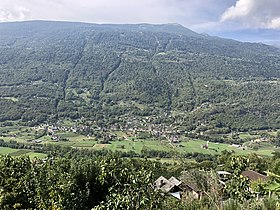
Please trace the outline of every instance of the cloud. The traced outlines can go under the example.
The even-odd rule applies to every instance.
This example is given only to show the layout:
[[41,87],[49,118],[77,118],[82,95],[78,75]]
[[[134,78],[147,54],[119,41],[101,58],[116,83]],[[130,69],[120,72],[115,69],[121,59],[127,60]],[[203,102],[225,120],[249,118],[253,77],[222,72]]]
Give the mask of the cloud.
[[280,0],[186,0],[142,0],[140,1],[130,0],[40,0],[0,0],[0,22],[28,20],[49,20],[72,21],[98,23],[179,23],[185,26],[201,32],[225,30],[239,28],[265,28],[276,29],[280,28],[279,23]]
[[239,22],[243,26],[249,28],[265,28],[280,29],[280,0],[238,0],[235,5],[228,8],[226,10],[221,16],[221,22],[234,21]]
[[273,18],[269,24],[268,23],[268,28],[273,29],[280,29],[280,17],[274,19]]
[[[75,21],[101,23],[141,23],[145,22],[152,23],[167,23],[176,22],[184,25],[188,27],[192,25],[199,24],[210,21],[219,21],[219,15],[235,0],[149,0],[143,0],[139,1],[131,0],[50,0],[0,0],[0,21],[29,20],[39,19],[44,20],[58,20]],[[14,8],[25,8],[20,11],[19,10]]]
[[[80,1],[74,0],[0,0],[0,21],[8,21],[30,19],[64,20],[91,22],[109,22],[113,23],[130,22],[130,23],[137,22],[176,22],[178,17],[184,15],[184,11],[180,6],[185,2],[181,0],[143,0],[139,1],[125,0],[78,0]],[[195,2],[194,0],[190,0],[190,2]]]
[[12,21],[25,20],[27,18],[30,11],[26,8],[21,6],[14,6],[14,7],[9,9],[5,9],[0,7],[0,22]]
[[237,1],[235,6],[232,6],[226,10],[223,14],[221,18],[222,21],[231,20],[229,19],[234,19],[247,16],[251,11],[254,5],[254,4],[253,0],[241,0]]

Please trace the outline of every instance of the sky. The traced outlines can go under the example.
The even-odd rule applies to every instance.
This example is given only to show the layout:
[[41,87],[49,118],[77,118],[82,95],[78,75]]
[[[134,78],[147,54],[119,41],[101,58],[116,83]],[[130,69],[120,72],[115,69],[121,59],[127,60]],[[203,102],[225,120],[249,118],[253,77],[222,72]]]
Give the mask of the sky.
[[[56,20],[98,23],[177,23],[201,33],[203,32],[215,35],[232,34],[241,32],[265,30],[266,34],[270,31],[280,36],[280,0],[0,0],[0,22],[32,20]],[[266,39],[277,39],[273,34],[272,37],[266,37]]]

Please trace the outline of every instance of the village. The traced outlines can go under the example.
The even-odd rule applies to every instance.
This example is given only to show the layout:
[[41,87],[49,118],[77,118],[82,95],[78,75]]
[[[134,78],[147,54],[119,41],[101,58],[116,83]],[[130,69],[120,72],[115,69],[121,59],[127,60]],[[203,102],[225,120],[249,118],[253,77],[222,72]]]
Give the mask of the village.
[[217,155],[223,150],[233,151],[242,154],[247,154],[251,152],[268,155],[272,152],[274,148],[273,143],[276,138],[276,132],[272,131],[255,131],[250,133],[234,132],[223,134],[212,134],[199,130],[185,130],[180,126],[155,123],[153,118],[149,117],[139,118],[134,117],[123,120],[124,123],[115,123],[106,126],[102,125],[95,121],[91,121],[83,119],[72,121],[59,121],[56,123],[46,123],[31,127],[9,126],[3,127],[0,131],[0,137],[7,141],[16,141],[31,144],[47,144],[49,143],[77,148],[118,150],[123,151],[134,151],[139,154],[145,147],[145,150],[172,151],[185,152],[194,152]]
[[[255,148],[262,143],[269,143],[275,139],[275,134],[270,134],[274,132],[255,132],[251,134],[244,134],[241,132],[222,134],[207,134],[207,132],[193,130],[189,131],[174,125],[157,124],[153,123],[151,117],[139,118],[134,118],[130,119],[126,119],[126,123],[123,125],[118,124],[118,123],[107,126],[99,126],[96,121],[77,121],[65,126],[59,122],[55,124],[42,124],[32,128],[37,132],[45,132],[46,135],[51,137],[52,142],[67,141],[67,138],[62,139],[57,133],[66,132],[74,133],[83,135],[89,138],[95,138],[102,139],[106,141],[127,140],[130,138],[139,139],[145,139],[150,138],[168,141],[170,145],[179,146],[181,142],[190,139],[199,139],[207,142],[207,144],[200,145],[203,149],[208,149],[208,142],[220,143],[226,143],[235,148],[246,150],[249,148]],[[122,132],[126,134],[121,136],[117,132]],[[38,141],[34,143],[39,143]]]

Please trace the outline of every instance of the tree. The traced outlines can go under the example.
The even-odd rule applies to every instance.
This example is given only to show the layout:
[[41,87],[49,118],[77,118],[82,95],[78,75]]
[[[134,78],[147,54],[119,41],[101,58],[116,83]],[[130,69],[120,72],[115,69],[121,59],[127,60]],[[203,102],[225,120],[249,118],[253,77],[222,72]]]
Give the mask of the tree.
[[32,165],[30,159],[26,157],[13,158],[8,156],[0,157],[0,209],[27,209],[32,208],[32,209],[36,207],[35,194],[35,189],[36,187],[34,181],[34,174],[32,169]]
[[246,157],[242,156],[232,156],[229,162],[229,166],[232,172],[233,172],[229,181],[227,181],[225,187],[225,191],[228,197],[231,198],[241,201],[244,201],[252,197],[252,195],[250,189],[249,182],[248,178],[241,175],[241,172],[245,169],[248,164],[248,160]]
[[163,198],[159,193],[160,192],[154,190],[151,184],[154,181],[152,172],[142,167],[140,168],[135,168],[131,161],[125,161],[123,162],[113,157],[108,164],[108,162],[102,161],[101,168],[102,170],[100,178],[104,184],[110,183],[109,193],[105,201],[101,202],[101,204],[95,207],[96,210],[107,209],[117,210],[120,209],[131,209],[129,210],[138,209],[152,209],[159,208]]

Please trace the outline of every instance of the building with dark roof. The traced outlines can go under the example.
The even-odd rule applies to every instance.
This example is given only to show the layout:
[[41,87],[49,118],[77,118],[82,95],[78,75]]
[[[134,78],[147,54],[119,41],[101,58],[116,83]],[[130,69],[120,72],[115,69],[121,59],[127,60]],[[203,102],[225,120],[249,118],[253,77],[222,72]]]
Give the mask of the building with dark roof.
[[267,181],[268,179],[268,177],[255,171],[250,170],[246,170],[241,173],[243,176],[248,178],[250,182],[259,181]]

